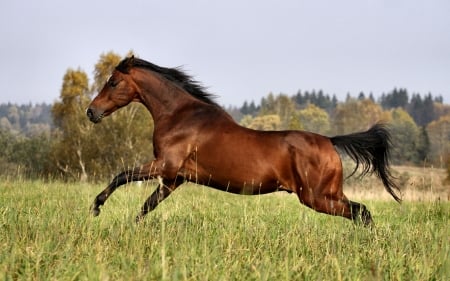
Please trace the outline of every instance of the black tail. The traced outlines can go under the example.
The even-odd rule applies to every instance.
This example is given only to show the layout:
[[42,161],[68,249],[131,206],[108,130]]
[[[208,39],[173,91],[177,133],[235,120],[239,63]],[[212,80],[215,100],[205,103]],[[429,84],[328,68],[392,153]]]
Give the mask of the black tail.
[[377,176],[381,179],[385,188],[393,197],[399,203],[401,199],[394,190],[401,192],[394,181],[389,169],[389,161],[391,145],[390,135],[385,125],[381,124],[377,124],[365,132],[354,133],[347,135],[331,137],[330,140],[336,147],[342,150],[356,162],[356,168],[351,174],[352,176],[361,164],[363,170],[361,176],[375,172]]

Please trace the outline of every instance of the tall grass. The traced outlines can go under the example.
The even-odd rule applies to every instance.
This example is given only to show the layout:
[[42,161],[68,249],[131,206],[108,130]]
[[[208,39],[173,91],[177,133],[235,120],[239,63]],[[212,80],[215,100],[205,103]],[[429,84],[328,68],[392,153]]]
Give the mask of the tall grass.
[[153,190],[155,186],[131,184],[117,190],[103,207],[100,216],[96,218],[90,216],[88,209],[94,197],[104,186],[35,181],[5,181],[0,184],[0,277],[5,280],[450,280],[450,235],[449,228],[450,202],[427,202],[398,204],[392,201],[370,201],[364,202],[372,212],[376,225],[372,230],[358,226],[342,218],[319,214],[299,204],[296,196],[283,193],[259,196],[247,196],[233,195],[194,185],[182,186],[146,217],[143,223],[135,225],[134,218],[146,198]]

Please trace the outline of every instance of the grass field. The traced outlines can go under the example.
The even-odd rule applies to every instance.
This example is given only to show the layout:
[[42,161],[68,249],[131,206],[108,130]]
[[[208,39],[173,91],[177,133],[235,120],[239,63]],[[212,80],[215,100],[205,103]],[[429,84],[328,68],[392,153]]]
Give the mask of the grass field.
[[[0,279],[7,280],[450,280],[450,203],[446,200],[396,203],[392,200],[362,200],[372,212],[376,225],[373,230],[357,226],[342,218],[319,214],[299,204],[296,196],[283,193],[259,196],[242,196],[229,194],[194,185],[183,186],[145,218],[145,222],[138,225],[134,224],[134,218],[146,198],[153,190],[155,186],[132,184],[119,189],[103,207],[100,216],[96,218],[90,216],[88,209],[95,195],[103,189],[103,185],[35,181],[5,180],[0,183]],[[385,193],[382,189],[377,188],[376,192]],[[361,201],[359,197],[351,197],[357,201]]]

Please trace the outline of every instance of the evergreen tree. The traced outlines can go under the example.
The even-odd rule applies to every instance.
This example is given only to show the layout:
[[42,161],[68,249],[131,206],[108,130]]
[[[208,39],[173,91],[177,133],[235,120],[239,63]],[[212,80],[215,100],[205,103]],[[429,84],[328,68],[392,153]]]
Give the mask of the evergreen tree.
[[424,107],[423,106],[423,102],[421,96],[418,94],[413,94],[407,109],[408,112],[419,126],[424,126],[423,117],[423,111]]
[[423,120],[424,124],[423,125],[429,124],[431,122],[435,119],[435,114],[434,101],[432,96],[430,92],[424,99],[423,106],[424,107],[423,112]]
[[249,107],[247,101],[244,101],[244,103],[240,110],[241,113],[245,115],[249,114]]
[[413,94],[413,95],[407,109],[410,114],[414,119],[416,123],[420,126],[426,126],[431,122],[436,119],[437,115],[436,113],[436,109],[432,95],[430,93],[423,98],[418,94]]
[[406,89],[399,89],[395,88],[394,90],[386,95],[383,94],[380,101],[381,105],[384,109],[398,108],[398,107],[402,108],[406,108],[408,104],[409,96],[408,98],[408,93]]
[[255,115],[259,109],[255,104],[256,103],[252,100],[249,106],[249,114]]
[[364,92],[360,92],[358,96],[358,100],[365,100],[366,98]]
[[440,96],[438,96],[434,97],[434,102],[437,103],[443,104],[443,98],[441,94]]

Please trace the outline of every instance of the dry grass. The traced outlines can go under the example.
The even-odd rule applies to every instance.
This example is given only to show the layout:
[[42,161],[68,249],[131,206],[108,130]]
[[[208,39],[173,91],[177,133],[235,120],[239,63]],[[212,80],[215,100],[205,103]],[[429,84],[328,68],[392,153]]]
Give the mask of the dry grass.
[[[396,178],[402,193],[402,199],[405,201],[419,202],[442,201],[450,201],[450,186],[443,183],[447,175],[445,169],[402,166],[394,166],[393,173]],[[344,185],[345,194],[350,198],[357,200],[392,200],[390,194],[385,191],[381,182],[373,175],[361,179],[354,177],[347,179]]]

